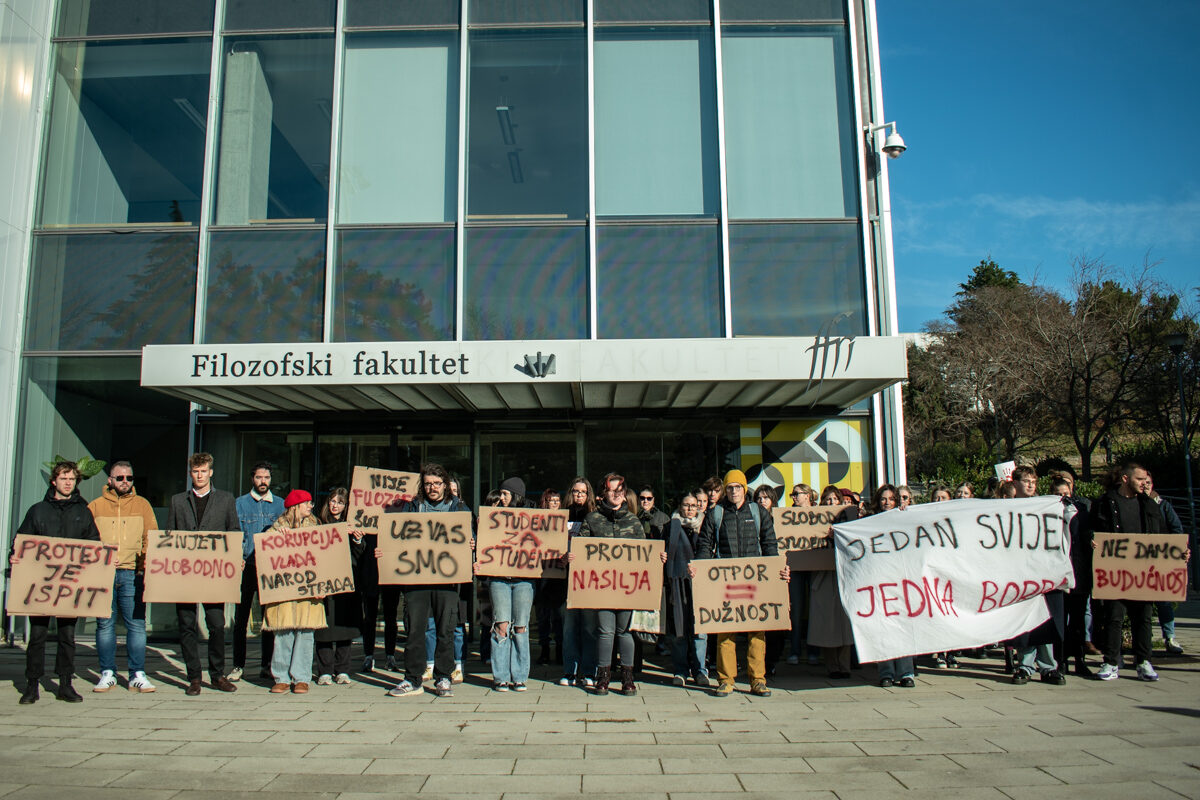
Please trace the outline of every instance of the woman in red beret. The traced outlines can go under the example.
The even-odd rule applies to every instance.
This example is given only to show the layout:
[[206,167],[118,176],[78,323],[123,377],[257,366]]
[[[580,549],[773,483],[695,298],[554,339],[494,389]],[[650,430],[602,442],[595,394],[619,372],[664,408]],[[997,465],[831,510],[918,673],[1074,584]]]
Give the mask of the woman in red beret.
[[[307,693],[311,682],[314,650],[314,631],[326,627],[324,605],[320,597],[263,604],[264,628],[276,633],[271,668],[275,682],[270,693]],[[285,511],[272,526],[271,531],[316,526],[320,523],[312,514],[313,502],[311,494],[304,490],[291,490],[284,501]]]

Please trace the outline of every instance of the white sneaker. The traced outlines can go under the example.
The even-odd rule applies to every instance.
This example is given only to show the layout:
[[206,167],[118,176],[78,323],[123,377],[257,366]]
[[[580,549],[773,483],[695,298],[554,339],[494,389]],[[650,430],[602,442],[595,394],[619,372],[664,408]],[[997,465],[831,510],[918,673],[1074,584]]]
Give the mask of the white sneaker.
[[460,684],[464,682],[464,674],[460,664],[456,666],[451,675],[451,680],[453,684]]
[[570,686],[574,681],[574,676],[570,675],[565,675],[558,680],[558,685],[563,686]]
[[424,681],[432,680],[434,672],[434,668],[432,664],[428,664],[422,677],[423,682]]
[[1137,665],[1137,672],[1139,680],[1150,682],[1156,681],[1160,678],[1149,661],[1143,661]]
[[226,677],[232,682],[239,682],[243,676],[244,672],[242,667],[234,667]]
[[330,674],[321,674],[318,678],[316,682],[319,685],[332,685],[333,679]]
[[352,683],[350,676],[346,673],[339,673],[335,679],[335,683],[341,685],[348,685]]
[[387,695],[394,697],[405,697],[418,695],[422,694],[423,689],[419,686],[415,686],[407,680],[403,680],[390,690]]
[[103,693],[108,691],[117,685],[117,683],[114,672],[109,670],[102,671],[99,679],[93,689],[94,693]]
[[152,693],[156,691],[156,687],[150,682],[144,672],[138,670],[130,680],[128,685],[131,692],[146,693]]
[[1166,638],[1165,645],[1165,649],[1168,654],[1173,655],[1180,655],[1184,652],[1182,648],[1174,637]]
[[1097,674],[1097,678],[1100,680],[1107,681],[1116,680],[1119,676],[1119,667],[1116,665],[1112,665],[1104,663]]

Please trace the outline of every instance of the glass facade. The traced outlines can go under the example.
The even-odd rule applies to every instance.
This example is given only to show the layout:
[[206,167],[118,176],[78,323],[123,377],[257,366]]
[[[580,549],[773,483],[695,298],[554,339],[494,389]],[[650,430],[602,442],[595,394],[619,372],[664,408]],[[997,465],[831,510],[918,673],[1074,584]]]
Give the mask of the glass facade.
[[[40,189],[26,350],[124,350],[152,343],[537,338],[650,338],[817,334],[834,318],[842,329],[867,330],[855,135],[845,10],[838,0],[723,2],[721,30],[715,29],[708,1],[540,0],[536,2],[304,0],[265,4],[243,0],[61,0]],[[82,284],[84,254],[108,267],[100,308]],[[169,299],[137,304],[153,284]],[[87,235],[70,241],[53,236],[66,227]],[[113,232],[121,225],[147,229],[130,238]],[[117,315],[132,315],[135,325],[112,327]],[[647,297],[666,311],[647,314]],[[246,314],[271,302],[272,314]]]

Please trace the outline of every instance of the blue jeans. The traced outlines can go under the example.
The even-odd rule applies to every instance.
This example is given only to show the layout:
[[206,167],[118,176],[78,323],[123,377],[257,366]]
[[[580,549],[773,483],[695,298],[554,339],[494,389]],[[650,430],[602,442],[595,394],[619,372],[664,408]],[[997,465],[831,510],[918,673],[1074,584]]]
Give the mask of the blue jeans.
[[[529,580],[492,577],[488,583],[493,610],[491,662],[493,678],[496,683],[509,683],[522,684],[527,682],[530,668],[529,622],[534,598],[534,585]],[[499,626],[508,622],[507,629],[502,635]]]
[[132,569],[118,569],[115,574],[111,617],[105,619],[97,618],[96,633],[96,644],[101,670],[116,672],[116,637],[115,624],[119,613],[126,628],[126,641],[129,677],[133,677],[135,673],[144,671],[146,643],[145,606],[143,599],[143,575]]
[[1162,635],[1164,639],[1170,639],[1174,638],[1175,632],[1175,611],[1173,602],[1169,601],[1157,601],[1155,605],[1161,629]]
[[587,623],[584,609],[567,609],[565,603],[562,608],[563,626],[563,674],[568,676],[593,677],[596,669],[596,651],[595,632]]
[[1043,673],[1056,670],[1058,666],[1053,654],[1053,647],[1048,644],[1037,644],[1018,650],[1019,665],[1031,674],[1036,673]]
[[[433,666],[434,662],[432,657],[436,647],[436,624],[434,618],[430,616],[426,630],[426,659],[427,666]],[[454,658],[456,665],[461,665],[463,660],[464,626],[461,622],[454,629]]]
[[672,670],[674,675],[697,678],[709,676],[706,665],[707,635],[683,635],[671,637],[671,648]]
[[311,683],[314,652],[314,632],[310,630],[286,630],[276,631],[271,666],[272,675],[277,683]]

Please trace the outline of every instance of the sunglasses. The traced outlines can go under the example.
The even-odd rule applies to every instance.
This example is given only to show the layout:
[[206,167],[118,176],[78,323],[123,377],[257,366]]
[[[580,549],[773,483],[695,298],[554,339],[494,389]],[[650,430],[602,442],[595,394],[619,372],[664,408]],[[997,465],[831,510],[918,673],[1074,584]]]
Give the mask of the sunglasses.
[[639,500],[643,502],[653,502],[655,497],[651,496],[639,496]]
[[114,476],[110,478],[115,482],[133,482],[134,478],[131,476]]

